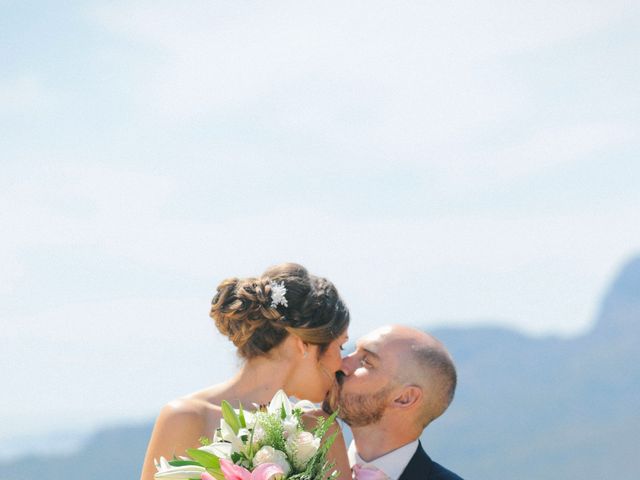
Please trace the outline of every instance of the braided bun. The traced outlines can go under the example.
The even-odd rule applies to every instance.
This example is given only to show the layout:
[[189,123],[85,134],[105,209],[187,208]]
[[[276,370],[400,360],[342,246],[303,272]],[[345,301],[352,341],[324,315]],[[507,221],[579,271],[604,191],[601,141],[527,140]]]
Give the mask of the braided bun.
[[[230,339],[239,350],[241,356],[248,358],[265,353],[272,348],[273,343],[279,343],[287,334],[281,321],[283,316],[277,309],[271,307],[271,280],[264,278],[257,278],[240,279],[234,278],[225,280],[218,286],[217,293],[213,300],[210,315],[214,320],[219,331]],[[255,335],[256,331],[260,331],[260,335]]]
[[[321,353],[338,336],[347,328],[349,320],[349,313],[332,283],[325,279],[310,275],[305,268],[298,264],[286,263],[268,269],[261,277],[244,279],[232,278],[223,281],[218,287],[212,302],[210,314],[220,332],[231,340],[237,348],[239,356],[248,359],[265,354],[282,342],[289,333],[295,333],[305,342],[319,345]],[[272,307],[272,282],[285,285],[287,305],[281,304]]]

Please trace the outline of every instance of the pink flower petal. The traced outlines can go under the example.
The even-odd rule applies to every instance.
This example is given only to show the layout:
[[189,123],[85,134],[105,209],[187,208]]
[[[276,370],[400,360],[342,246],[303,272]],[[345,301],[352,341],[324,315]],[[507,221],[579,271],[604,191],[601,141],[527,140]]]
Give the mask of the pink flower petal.
[[212,475],[207,472],[203,472],[201,475],[201,480],[217,480]]
[[251,480],[251,472],[243,467],[238,465],[233,464],[232,462],[226,459],[220,458],[220,466],[226,480]]
[[279,466],[273,463],[264,463],[255,468],[251,475],[251,480],[270,480],[272,476],[277,475],[284,474],[283,469]]

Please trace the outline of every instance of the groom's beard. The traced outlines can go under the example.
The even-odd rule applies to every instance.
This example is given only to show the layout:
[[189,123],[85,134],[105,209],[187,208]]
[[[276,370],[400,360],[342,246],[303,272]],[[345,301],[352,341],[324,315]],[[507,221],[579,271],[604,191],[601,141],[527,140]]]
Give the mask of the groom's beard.
[[339,371],[336,375],[336,381],[333,387],[325,399],[322,407],[324,411],[330,414],[339,409],[338,416],[346,423],[352,427],[360,427],[376,423],[381,419],[386,408],[387,400],[388,395],[393,387],[388,385],[371,394],[354,394],[345,393],[342,388],[342,384],[344,379],[344,374]]
[[361,427],[373,424],[379,422],[383,415],[387,405],[387,399],[393,387],[389,385],[371,394],[346,393],[341,390],[339,396],[338,403],[339,409],[339,417],[351,427]]

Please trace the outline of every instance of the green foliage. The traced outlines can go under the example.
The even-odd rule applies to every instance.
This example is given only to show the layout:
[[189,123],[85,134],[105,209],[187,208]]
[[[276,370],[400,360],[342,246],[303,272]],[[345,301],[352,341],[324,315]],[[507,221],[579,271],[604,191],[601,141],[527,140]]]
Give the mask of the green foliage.
[[[334,480],[340,473],[336,471],[329,473],[334,467],[336,463],[327,461],[328,452],[333,444],[338,434],[337,430],[323,441],[320,447],[314,456],[309,460],[304,471],[290,476],[289,480]],[[332,415],[326,418],[322,417],[317,417],[317,424],[312,433],[318,438],[324,438],[330,428],[334,423],[337,413],[336,411]]]
[[[221,470],[209,469],[207,469],[207,472],[211,474],[217,480],[225,480],[225,479],[224,475]],[[201,479],[197,479],[195,480],[199,480]]]
[[202,466],[198,462],[190,460],[173,459],[167,462],[172,466],[182,466],[191,465]]
[[211,453],[202,450],[196,449],[188,449],[187,452],[188,455],[202,466],[206,468],[219,469],[220,467],[220,463],[219,458]]
[[317,419],[317,424],[313,432],[317,438],[323,438],[329,429],[334,423],[337,416],[339,412],[339,410],[334,411],[329,417],[325,417],[319,416]]
[[208,452],[197,449],[188,449],[186,453],[194,460],[192,461],[171,461],[170,464],[175,466],[184,465],[198,465],[203,467],[213,476],[218,480],[224,480],[224,476],[221,470],[219,458]]
[[303,425],[303,421],[302,419],[303,411],[299,408],[297,408],[292,410],[292,415],[296,418],[299,425]]
[[237,434],[240,428],[241,424],[240,420],[238,416],[233,408],[227,401],[223,400],[221,404],[222,414],[225,421],[232,429],[235,435]]
[[199,438],[199,442],[201,446],[206,446],[211,445],[212,441],[207,437],[206,436],[202,436]]
[[246,428],[247,426],[244,414],[243,408],[241,402],[239,405],[239,412],[238,417],[240,422],[240,426],[243,428]]
[[285,441],[283,427],[281,420],[277,416],[270,414],[260,414],[258,420],[265,432],[265,436],[262,443],[266,445],[269,445],[278,450],[285,451]]

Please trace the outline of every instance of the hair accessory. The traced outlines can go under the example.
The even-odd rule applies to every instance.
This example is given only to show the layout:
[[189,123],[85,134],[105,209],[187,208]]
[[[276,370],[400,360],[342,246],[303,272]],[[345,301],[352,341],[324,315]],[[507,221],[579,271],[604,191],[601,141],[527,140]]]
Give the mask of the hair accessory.
[[288,303],[285,295],[287,290],[283,282],[277,283],[271,280],[270,284],[271,290],[271,297],[272,299],[271,308],[275,308],[279,305],[283,305],[288,308]]

